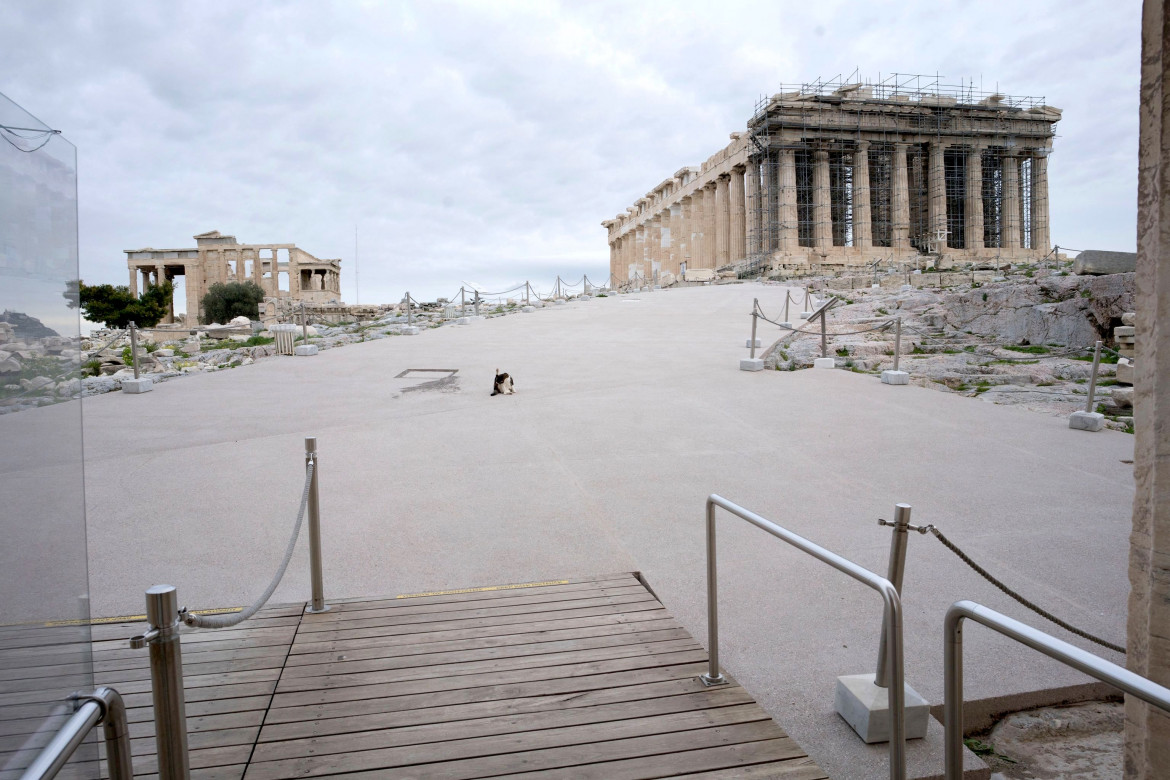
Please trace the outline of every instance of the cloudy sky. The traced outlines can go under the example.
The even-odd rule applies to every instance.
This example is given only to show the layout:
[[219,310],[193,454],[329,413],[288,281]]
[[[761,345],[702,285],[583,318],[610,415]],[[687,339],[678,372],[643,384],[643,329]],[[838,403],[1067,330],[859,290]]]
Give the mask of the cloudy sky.
[[173,2],[5,0],[0,6],[0,90],[63,134],[78,146],[81,271],[87,282],[127,283],[123,249],[187,247],[196,233],[217,229],[251,243],[288,242],[323,258],[343,258],[343,296],[355,301],[355,227],[361,302],[397,301],[405,289],[424,299],[452,293],[464,279],[494,288],[528,278],[546,290],[555,276],[606,278],[609,248],[600,225],[682,166],[701,163],[744,126],[757,100],[784,84],[843,74],[938,73],[950,84],[966,78],[1014,95],[1041,95],[1065,112],[1050,165],[1053,241],[1066,247],[1132,250],[1134,243],[1140,2],[1059,2],[712,2]]

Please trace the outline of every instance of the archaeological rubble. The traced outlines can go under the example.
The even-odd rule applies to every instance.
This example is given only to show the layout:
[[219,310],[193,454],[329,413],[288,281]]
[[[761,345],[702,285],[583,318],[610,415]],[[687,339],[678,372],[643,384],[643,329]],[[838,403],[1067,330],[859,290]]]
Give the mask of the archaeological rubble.
[[878,82],[821,81],[786,87],[758,104],[744,131],[731,133],[731,143],[697,167],[682,167],[617,216],[601,223],[608,230],[612,279],[622,283],[675,277],[705,282],[720,272],[758,273],[777,270],[791,276],[879,263],[944,268],[960,263],[1032,262],[1051,253],[1047,162],[1061,110],[1044,104],[1043,98],[984,92],[969,85],[950,86],[926,77],[894,75]]

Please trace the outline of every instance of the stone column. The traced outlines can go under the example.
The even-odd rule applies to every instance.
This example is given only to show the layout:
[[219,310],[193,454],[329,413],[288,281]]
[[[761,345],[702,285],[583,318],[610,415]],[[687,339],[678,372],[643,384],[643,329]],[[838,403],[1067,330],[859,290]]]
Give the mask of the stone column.
[[139,294],[138,287],[138,268],[132,266],[129,270],[129,285],[128,285],[130,294],[135,298],[137,298]]
[[1032,248],[1045,253],[1051,250],[1051,242],[1049,214],[1047,160],[1049,149],[1040,147],[1032,158],[1031,206]]
[[677,234],[676,253],[680,274],[684,265],[690,268],[689,257],[691,249],[690,233],[691,229],[691,196],[685,196],[679,200],[677,227],[672,219],[672,244]]
[[1002,158],[1003,170],[1003,200],[1001,212],[1004,223],[1002,227],[1003,234],[1002,247],[1008,249],[1020,249],[1020,217],[1018,161],[1013,150],[1007,150]]
[[755,160],[748,163],[744,179],[745,201],[745,255],[751,257],[757,257],[763,254],[760,238],[760,202],[759,160]]
[[671,205],[664,208],[662,214],[663,270],[677,275],[677,266],[675,240],[676,223],[675,214],[676,205]]
[[[1167,72],[1170,68],[1170,2],[1147,0],[1143,7],[1139,140],[1136,290],[1135,427],[1134,473],[1135,493],[1130,539],[1127,644],[1126,667],[1164,686],[1170,686],[1170,542],[1170,432],[1165,423],[1170,412],[1170,359],[1166,348],[1170,341],[1170,215],[1166,193],[1170,193],[1170,103],[1166,102]],[[1153,780],[1170,777],[1170,715],[1127,695],[1125,706],[1125,777],[1131,780]]]
[[929,144],[928,199],[928,222],[930,233],[929,239],[938,252],[945,250],[948,245],[946,232],[948,228],[946,202],[945,167],[944,160],[946,146],[943,142],[935,140]]
[[729,238],[730,228],[729,175],[723,174],[716,179],[715,194],[715,263],[714,267],[719,268],[728,265],[730,261],[730,245]]
[[610,244],[610,260],[609,267],[611,275],[616,275],[618,263],[620,256],[620,238],[615,238]]
[[969,250],[984,248],[984,232],[982,186],[982,151],[980,147],[974,146],[968,150],[966,160],[965,183],[965,247]]
[[910,227],[909,192],[907,172],[907,152],[908,144],[897,142],[894,146],[893,159],[892,208],[892,245],[894,249],[910,250],[909,231]]
[[795,254],[799,247],[795,149],[782,149],[780,153],[778,176],[778,214],[777,249],[788,254]]
[[813,192],[814,238],[814,248],[823,251],[833,247],[829,161],[829,152],[824,149],[817,149],[814,153]]
[[640,276],[644,276],[645,261],[646,253],[646,230],[644,224],[639,224],[635,229],[635,238],[634,255],[629,273],[630,281]]
[[763,189],[764,206],[760,211],[764,215],[763,232],[761,242],[762,250],[767,254],[785,249],[782,234],[782,228],[784,221],[781,204],[782,186],[782,160],[773,153],[763,159],[764,167],[762,183]]
[[746,254],[745,166],[733,167],[730,179],[729,192],[730,219],[729,240],[730,262],[734,263],[745,260]]
[[872,248],[872,227],[870,181],[868,154],[870,143],[864,140],[858,142],[854,155],[853,172],[853,245],[862,252],[869,252]]
[[155,284],[160,285],[165,281],[165,266],[160,264],[161,265],[157,265],[155,270],[156,278]]
[[653,283],[655,271],[660,271],[662,267],[662,245],[661,214],[655,213],[649,221],[649,262],[647,266],[647,279]]

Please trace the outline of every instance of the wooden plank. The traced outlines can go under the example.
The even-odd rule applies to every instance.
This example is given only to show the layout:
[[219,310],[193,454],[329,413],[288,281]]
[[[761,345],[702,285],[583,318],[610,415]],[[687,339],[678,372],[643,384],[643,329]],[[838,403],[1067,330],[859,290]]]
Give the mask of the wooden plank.
[[[427,776],[423,764],[443,762],[446,777],[462,763],[470,772],[462,776],[479,777],[468,764],[481,762],[496,774],[521,766],[534,770],[594,762],[596,754],[606,754],[605,746],[623,745],[616,757],[633,757],[620,754],[629,750],[630,745],[650,736],[667,737],[676,746],[718,731],[719,727],[752,723],[761,727],[752,732],[759,739],[784,735],[758,705],[753,703],[708,710],[552,729],[515,735],[490,736],[457,741],[360,751],[328,756],[309,756],[293,759],[251,763],[244,777],[252,780],[281,780],[287,777],[305,777],[358,772],[383,772],[391,768],[412,766],[411,776]],[[719,734],[719,740],[725,741],[727,734]],[[517,761],[519,754],[523,754],[523,764]]]
[[[729,769],[719,769],[695,773],[674,775],[674,777],[690,780],[828,780],[828,775],[809,757],[804,755],[786,760],[748,766],[739,766]],[[754,749],[765,743],[753,743],[745,748]],[[699,767],[688,767],[694,769]]]
[[588,707],[567,707],[552,711],[403,726],[302,739],[259,743],[253,755],[253,762],[270,761],[360,751],[487,737],[650,717],[755,703],[741,687],[734,686],[683,695]]

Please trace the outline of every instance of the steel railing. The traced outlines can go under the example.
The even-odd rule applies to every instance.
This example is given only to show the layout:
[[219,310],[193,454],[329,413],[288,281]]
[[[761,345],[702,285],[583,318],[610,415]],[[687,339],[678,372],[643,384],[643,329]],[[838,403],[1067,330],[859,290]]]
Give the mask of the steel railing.
[[720,507],[875,590],[882,596],[884,607],[885,652],[889,677],[889,706],[890,716],[889,769],[891,780],[902,780],[906,777],[905,756],[905,695],[902,612],[898,591],[890,581],[716,494],[710,494],[706,503],[709,671],[700,677],[707,686],[727,683],[719,668],[718,615],[715,510]]
[[95,725],[102,724],[105,738],[109,780],[133,780],[131,751],[126,711],[122,698],[116,690],[102,686],[89,694],[76,696],[77,708],[21,775],[21,780],[51,780],[64,767]]
[[962,636],[963,620],[970,618],[1001,634],[1097,679],[1108,683],[1170,713],[1170,690],[1126,669],[1032,627],[975,602],[964,600],[953,604],[947,611],[944,622],[944,680],[945,780],[960,780],[963,776],[963,673]]

